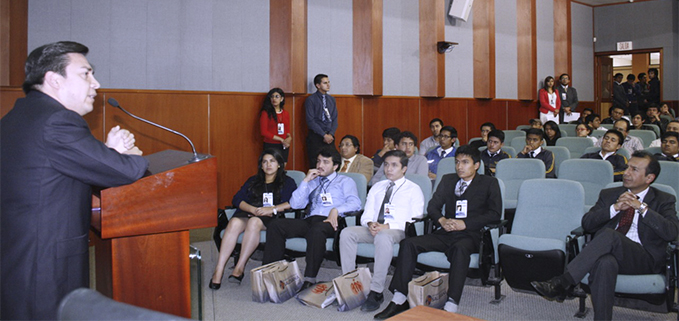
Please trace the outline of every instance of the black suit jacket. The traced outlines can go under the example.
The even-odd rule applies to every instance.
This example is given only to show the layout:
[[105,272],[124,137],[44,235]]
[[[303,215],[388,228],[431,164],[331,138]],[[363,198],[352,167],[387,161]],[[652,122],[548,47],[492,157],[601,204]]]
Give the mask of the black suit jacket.
[[87,287],[89,282],[88,239],[91,211],[91,185],[106,187],[128,184],[143,176],[148,166],[148,161],[140,156],[121,155],[93,137],[85,120],[75,112],[68,110],[53,98],[38,91],[31,91],[26,98],[18,99],[14,107],[0,122],[1,143],[1,184],[2,196],[0,225],[1,269],[1,294],[0,319],[55,319],[58,302],[71,291],[79,287]]
[[[502,208],[502,199],[499,184],[496,178],[484,175],[480,175],[476,174],[469,186],[461,196],[457,197],[454,192],[456,185],[460,178],[454,173],[443,176],[434,194],[428,204],[427,210],[429,215],[438,227],[439,225],[438,221],[444,214],[446,218],[455,218],[456,200],[468,200],[468,205],[467,218],[462,218],[466,225],[466,229],[462,231],[455,231],[447,233],[456,233],[460,232],[469,234],[480,240],[482,235],[481,230],[485,225],[500,221]],[[445,204],[445,214],[441,211]]]
[[626,113],[627,111],[627,106],[628,100],[623,86],[614,82],[613,85],[613,106],[614,106],[622,108]]
[[[648,204],[648,209],[644,217],[639,216],[638,225],[638,230],[639,238],[643,246],[654,259],[655,272],[661,271],[664,261],[667,243],[676,239],[679,232],[679,220],[677,219],[675,205],[675,197],[650,186],[649,190],[643,201]],[[608,228],[615,229],[622,215],[619,213],[610,219],[610,206],[614,204],[619,196],[628,190],[624,186],[602,190],[599,196],[597,203],[582,217],[582,225],[585,231],[593,233],[603,228]]]
[[[561,107],[571,107],[571,111],[575,111],[579,102],[576,89],[569,85],[566,90],[560,83],[559,85],[555,86],[559,94],[559,98],[561,99]],[[564,91],[566,94],[566,99],[563,99],[563,95]]]

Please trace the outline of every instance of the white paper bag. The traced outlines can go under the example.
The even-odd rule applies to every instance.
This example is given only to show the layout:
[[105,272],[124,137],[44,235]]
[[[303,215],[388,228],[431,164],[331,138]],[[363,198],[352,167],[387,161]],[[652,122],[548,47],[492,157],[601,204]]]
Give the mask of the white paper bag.
[[440,273],[436,271],[433,272],[427,272],[422,276],[412,280],[408,284],[408,301],[411,308],[420,305],[429,306],[433,308],[442,308],[447,301],[448,279],[448,273]]
[[331,281],[327,282],[318,283],[311,287],[301,292],[297,296],[297,298],[302,304],[319,308],[324,308],[332,304],[336,299],[333,283]]
[[303,283],[302,276],[296,261],[289,262],[285,260],[281,260],[273,263],[277,263],[271,268],[267,269],[262,272],[262,277],[271,302],[278,303],[283,303],[297,294]]
[[370,291],[371,275],[367,267],[362,267],[333,279],[333,284],[338,303],[339,304],[338,311],[347,311],[362,305],[365,302]]

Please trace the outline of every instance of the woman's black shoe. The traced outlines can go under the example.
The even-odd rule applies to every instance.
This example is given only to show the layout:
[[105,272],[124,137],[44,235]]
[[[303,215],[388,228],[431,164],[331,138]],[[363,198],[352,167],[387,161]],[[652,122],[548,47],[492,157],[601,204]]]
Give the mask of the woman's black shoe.
[[228,277],[228,281],[231,283],[236,283],[240,285],[244,276],[244,273],[239,276],[231,275]]
[[221,283],[214,283],[213,284],[212,279],[209,284],[209,288],[214,289],[212,290],[216,290],[220,289]]

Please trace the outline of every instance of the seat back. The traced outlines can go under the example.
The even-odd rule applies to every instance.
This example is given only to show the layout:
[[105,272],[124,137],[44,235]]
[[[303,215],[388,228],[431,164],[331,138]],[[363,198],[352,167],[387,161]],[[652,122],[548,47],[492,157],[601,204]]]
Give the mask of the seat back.
[[650,127],[652,129],[656,136],[656,138],[659,138],[661,135],[661,131],[659,126],[654,124],[645,124],[645,126]]
[[576,130],[577,124],[559,124],[559,127],[562,134],[562,137],[576,137]]
[[297,185],[298,186],[299,186],[305,177],[306,175],[304,172],[295,170],[287,170],[286,172],[287,176],[291,177],[295,182]]
[[363,209],[365,205],[367,194],[367,181],[366,177],[362,174],[358,173],[340,173],[340,175],[344,175],[349,177],[353,179],[356,184],[358,196],[361,201],[361,209]]
[[679,194],[679,162],[665,161],[660,161],[661,170],[659,174],[654,183],[655,184],[663,184],[668,185],[675,190],[675,194]]
[[600,139],[604,136],[607,131],[608,130],[593,130],[590,136],[594,137],[598,139]]
[[563,242],[572,230],[580,226],[582,217],[585,197],[583,185],[575,181],[556,179],[558,180],[541,178],[527,180],[521,185],[518,195],[518,202],[512,228],[511,234],[531,237],[557,240]]
[[643,147],[647,147],[650,146],[651,142],[656,139],[656,136],[654,131],[641,129],[642,130],[636,129],[630,129],[628,135],[632,136],[637,137],[642,141]]
[[558,173],[558,178],[579,182],[583,186],[585,193],[585,207],[588,209],[596,203],[600,191],[608,185],[613,182],[614,176],[613,168],[608,161],[595,159],[570,159],[562,163]]
[[522,130],[506,130],[504,131],[503,131],[505,135],[505,141],[511,141],[516,137],[523,137],[524,141],[525,141],[526,132]]
[[567,148],[570,152],[571,158],[580,158],[585,152],[586,148],[590,147],[594,145],[593,141],[589,138],[585,137],[562,137],[556,141],[556,146],[563,146]]
[[516,128],[516,130],[526,130],[532,127],[531,126],[531,125],[518,125]]
[[646,147],[644,150],[654,155],[657,153],[661,153],[661,147]]
[[496,178],[502,180],[505,186],[505,190],[503,202],[504,207],[512,209],[516,208],[516,204],[518,199],[519,188],[525,180],[536,178],[545,178],[545,163],[538,159],[519,159],[513,158],[511,159],[506,159],[498,163],[496,169]]
[[547,150],[551,151],[554,155],[554,170],[557,175],[558,175],[561,163],[571,158],[571,156],[570,152],[566,147],[562,146],[545,146],[544,148]]
[[468,142],[468,144],[470,144],[475,141],[482,140],[482,138],[480,137],[472,137],[474,138],[470,138]]
[[432,186],[431,181],[428,176],[416,174],[406,174],[405,177],[418,185],[422,191],[424,198],[424,207],[423,211],[426,217],[426,212],[428,203],[432,196]]
[[600,126],[610,130],[611,129],[613,129],[614,125],[615,124],[601,124]]

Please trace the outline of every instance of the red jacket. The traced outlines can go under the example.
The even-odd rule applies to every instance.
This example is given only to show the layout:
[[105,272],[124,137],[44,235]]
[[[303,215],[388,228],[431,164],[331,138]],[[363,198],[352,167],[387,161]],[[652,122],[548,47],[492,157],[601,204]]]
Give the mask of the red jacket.
[[550,105],[549,102],[549,96],[548,98],[549,93],[543,88],[539,90],[539,99],[540,105],[539,109],[541,113],[547,113],[556,111],[560,109],[561,103],[561,99],[560,99],[558,91],[554,90],[554,92],[556,95],[556,102],[555,107]]
[[[267,113],[264,111],[261,112],[260,117],[260,132],[262,136],[265,143],[277,144],[281,144],[281,142],[273,139],[274,135],[282,138],[286,138],[290,132],[290,118],[288,113],[286,110],[282,110],[281,114],[277,114],[278,121],[274,121],[273,119],[269,118]],[[278,133],[278,123],[282,123],[284,127],[284,133],[280,135]]]

